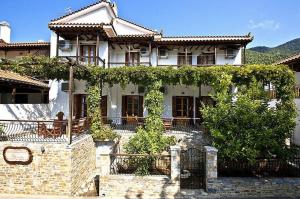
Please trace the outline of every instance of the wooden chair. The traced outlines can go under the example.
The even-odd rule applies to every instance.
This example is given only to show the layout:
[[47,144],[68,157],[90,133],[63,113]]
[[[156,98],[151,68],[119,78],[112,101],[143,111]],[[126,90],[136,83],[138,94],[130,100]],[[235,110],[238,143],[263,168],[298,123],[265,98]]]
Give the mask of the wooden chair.
[[38,122],[38,126],[37,135],[40,137],[41,136],[45,138],[47,135],[47,128],[45,123],[42,123]]
[[86,120],[87,119],[80,119],[79,121],[72,126],[72,133],[76,134],[77,135],[81,133],[85,130]]
[[170,130],[172,126],[172,119],[163,119],[163,122],[165,130]]
[[137,116],[129,116],[127,115],[126,119],[126,123],[129,125],[137,125],[138,124],[138,120]]
[[61,127],[55,127],[55,126],[51,129],[46,129],[46,137],[55,138],[60,137],[62,134]]

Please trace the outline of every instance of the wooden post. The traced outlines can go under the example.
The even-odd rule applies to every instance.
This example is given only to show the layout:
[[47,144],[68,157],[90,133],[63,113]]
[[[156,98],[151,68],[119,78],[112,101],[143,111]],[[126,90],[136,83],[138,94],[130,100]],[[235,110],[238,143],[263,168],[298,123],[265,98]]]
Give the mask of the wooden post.
[[152,66],[151,61],[152,47],[152,45],[150,41],[149,44],[149,66]]
[[57,38],[56,43],[57,41],[56,50],[56,57],[60,56],[59,55],[59,35],[60,35],[58,31],[56,34],[57,36]]
[[214,63],[216,66],[217,62],[217,46],[214,47],[215,59],[215,63]]
[[109,41],[108,44],[108,59],[107,64],[108,68],[110,68],[110,64],[111,54],[111,46]]
[[128,62],[129,61],[128,65],[131,66],[131,56],[130,49],[131,51],[131,46],[129,44],[128,49],[128,60],[129,58]]
[[158,66],[158,62],[159,54],[158,56],[159,50],[158,46],[156,46],[156,66]]
[[185,47],[185,65],[188,65],[188,54],[187,47]]
[[77,33],[76,38],[76,64],[78,64],[79,60],[79,36]]
[[96,40],[96,59],[95,62],[96,60],[95,65],[99,65],[99,33],[97,33]]
[[16,92],[16,88],[13,88],[12,93],[12,104],[15,104],[15,98]]
[[68,121],[68,125],[67,140],[68,144],[71,144],[72,142],[72,133],[73,113],[73,85],[74,81],[73,76],[73,66],[71,63],[69,71],[69,112]]
[[244,45],[243,54],[243,64],[246,64],[246,45]]

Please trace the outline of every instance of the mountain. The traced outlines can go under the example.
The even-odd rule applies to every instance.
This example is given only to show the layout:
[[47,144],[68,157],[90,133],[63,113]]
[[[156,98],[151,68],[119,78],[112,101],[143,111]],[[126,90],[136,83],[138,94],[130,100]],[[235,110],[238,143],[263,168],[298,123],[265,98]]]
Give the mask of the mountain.
[[271,64],[285,58],[295,54],[300,53],[300,37],[296,39],[292,40],[278,46],[272,48],[264,46],[259,46],[247,49],[246,52],[246,59],[248,64]]

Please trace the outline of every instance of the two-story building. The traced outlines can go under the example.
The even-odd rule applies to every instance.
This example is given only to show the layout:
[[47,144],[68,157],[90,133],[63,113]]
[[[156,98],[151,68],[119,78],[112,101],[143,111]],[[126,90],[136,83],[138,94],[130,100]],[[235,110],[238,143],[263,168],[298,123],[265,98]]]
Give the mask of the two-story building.
[[[110,68],[115,67],[127,67],[141,65],[147,67],[163,67],[167,66],[180,67],[184,65],[191,65],[195,67],[207,67],[215,65],[225,65],[227,64],[239,66],[244,63],[246,45],[254,39],[250,34],[237,36],[164,36],[163,34],[122,18],[118,14],[117,5],[103,0],[53,20],[48,24],[51,31],[51,44],[50,57],[72,57],[81,63],[98,65],[100,67]],[[143,105],[144,95],[144,89],[138,85],[127,85],[124,90],[118,85],[109,86],[105,85],[103,89],[102,104],[102,115],[114,120],[123,117],[143,117],[148,114]],[[201,101],[208,103],[211,101],[208,96],[211,91],[209,87],[203,85],[202,87],[164,85],[164,118],[200,118],[199,107]],[[65,82],[59,82],[51,81],[50,97],[50,101],[53,105],[53,114],[61,110],[68,116],[68,96],[67,92],[62,91],[65,86]],[[79,117],[86,115],[86,89],[85,82],[75,80],[74,104],[73,115]]]

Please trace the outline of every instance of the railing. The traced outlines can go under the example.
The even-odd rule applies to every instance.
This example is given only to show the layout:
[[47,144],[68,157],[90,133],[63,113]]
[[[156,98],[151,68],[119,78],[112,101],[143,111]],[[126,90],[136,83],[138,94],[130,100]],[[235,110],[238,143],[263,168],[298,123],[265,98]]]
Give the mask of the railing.
[[[201,119],[199,118],[162,118],[164,127],[166,131],[166,133],[189,133],[198,132],[204,130],[201,125]],[[144,126],[146,118],[142,117],[130,116],[126,116],[128,117],[102,117],[102,119],[103,123],[110,126],[111,128],[119,133],[133,133],[136,129],[137,127]]]
[[170,175],[171,173],[171,156],[169,155],[161,155],[129,154],[112,154],[110,155],[111,163],[110,170],[110,174],[136,174],[140,172],[141,167],[145,168],[146,167],[149,175]]
[[108,62],[108,67],[115,67],[130,66],[151,66],[151,63],[149,62],[141,62],[135,63],[119,62]]
[[[17,141],[40,142],[67,142],[67,136],[66,136],[68,125],[68,121],[66,120],[61,121],[55,120],[44,120],[46,121],[38,120],[33,121],[27,120],[0,120],[0,141]],[[87,124],[86,119],[83,118],[78,120],[74,120],[72,126],[72,140],[76,140],[78,138],[83,134],[87,132],[88,128]]]
[[101,62],[102,66],[105,66],[105,60],[101,59],[100,57],[94,56],[77,56],[79,57],[75,56],[58,56],[58,58],[71,58],[75,60],[78,58],[79,64],[83,64],[82,65],[86,64],[95,65],[99,65]]
[[222,160],[218,160],[218,175],[222,177],[300,177],[300,158],[297,157],[289,160],[279,159],[258,159],[253,163],[246,161],[238,161]]

